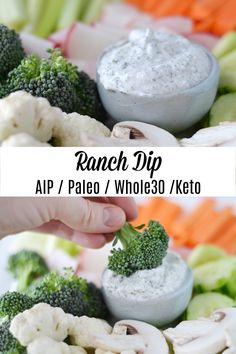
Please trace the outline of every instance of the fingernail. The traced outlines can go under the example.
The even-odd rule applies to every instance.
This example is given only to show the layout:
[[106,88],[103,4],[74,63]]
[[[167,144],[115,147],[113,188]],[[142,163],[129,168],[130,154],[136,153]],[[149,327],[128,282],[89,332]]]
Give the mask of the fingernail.
[[103,220],[104,224],[109,227],[120,227],[125,221],[124,213],[122,213],[122,211],[117,208],[114,207],[114,208],[109,207],[104,209]]

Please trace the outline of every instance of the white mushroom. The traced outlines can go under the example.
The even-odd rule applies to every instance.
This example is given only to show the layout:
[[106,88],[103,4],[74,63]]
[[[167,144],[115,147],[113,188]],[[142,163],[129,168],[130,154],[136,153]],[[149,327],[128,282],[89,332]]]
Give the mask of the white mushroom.
[[164,331],[165,337],[173,343],[175,354],[216,354],[227,348],[227,339],[226,332],[233,330],[235,331],[236,325],[236,309],[232,308],[216,310],[211,317],[192,321],[183,321],[175,328],[171,328]]
[[113,333],[119,333],[126,330],[126,334],[130,336],[138,335],[142,336],[145,342],[145,347],[144,354],[169,354],[169,349],[167,343],[164,336],[163,336],[162,332],[155,327],[149,324],[140,321],[132,320],[123,320],[116,323],[113,329]]
[[227,354],[236,354],[236,328],[228,328],[226,332],[226,341],[228,349],[226,351]]
[[116,353],[129,354],[134,354],[137,352],[140,354],[168,354],[169,352],[168,346],[166,341],[164,337],[160,331],[156,328],[148,324],[139,321],[131,320],[124,320],[115,324],[113,331],[111,335],[99,336],[94,336],[94,345],[99,348],[105,351],[112,351]]
[[222,122],[217,126],[201,129],[190,138],[185,138],[180,141],[180,145],[184,147],[203,147],[226,146],[236,146],[236,122]]
[[221,353],[223,354],[236,354],[236,350],[233,348],[227,348],[226,350]]
[[115,125],[112,131],[111,137],[109,138],[88,134],[81,137],[83,145],[88,146],[115,146],[119,147],[126,146],[134,147],[143,146],[149,147],[150,146],[178,147],[179,144],[176,138],[171,134],[165,130],[160,128],[153,125],[148,124],[140,122],[132,121],[127,121],[125,122],[121,122]]

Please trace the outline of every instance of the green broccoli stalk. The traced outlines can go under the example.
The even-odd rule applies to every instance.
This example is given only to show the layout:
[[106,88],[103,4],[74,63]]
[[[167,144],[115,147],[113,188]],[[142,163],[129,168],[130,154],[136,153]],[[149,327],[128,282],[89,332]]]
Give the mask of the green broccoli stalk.
[[37,252],[25,250],[19,252],[10,256],[8,260],[8,268],[11,273],[16,280],[17,278],[18,286],[18,291],[23,292],[29,287],[34,280],[39,278],[43,276],[49,272],[48,266],[43,258]]
[[46,303],[54,307],[58,307],[63,308],[64,312],[69,313],[75,316],[81,316],[85,315],[91,317],[105,318],[107,314],[106,309],[101,292],[95,285],[87,282],[86,280],[79,277],[74,273],[72,269],[67,269],[63,276],[55,272],[51,272],[41,279],[32,284],[32,286],[28,289],[27,294],[32,298],[35,303]]
[[25,55],[19,35],[13,30],[8,29],[7,27],[1,24],[0,25],[0,64],[1,62],[0,69],[0,82],[3,82],[6,78],[8,73],[18,66]]
[[34,303],[32,299],[26,295],[18,292],[8,292],[6,293],[0,297],[0,317],[5,320],[9,320],[13,319],[16,315],[24,311],[33,307]]
[[153,269],[161,265],[163,260],[167,253],[169,238],[163,227],[157,221],[150,221],[147,228],[141,232],[143,225],[141,227],[135,228],[131,225],[127,223],[121,230],[116,233],[116,237],[113,246],[115,246],[119,240],[124,248],[113,248],[109,257],[109,261],[108,268],[115,273],[127,277],[140,270]]
[[22,347],[18,341],[12,335],[9,330],[10,326],[10,322],[9,321],[5,321],[1,326],[0,324],[0,354],[21,354],[26,353],[26,348]]
[[48,49],[50,55],[48,59],[41,59],[36,55],[32,54],[24,58],[19,66],[10,72],[4,85],[4,89],[0,90],[2,97],[6,96],[13,92],[21,90],[28,92],[34,96],[46,98],[52,106],[58,107],[63,111],[67,113],[77,112],[77,113],[99,119],[104,119],[104,110],[99,97],[96,83],[86,74],[78,71],[77,67],[70,63],[67,59],[63,57],[59,49]]

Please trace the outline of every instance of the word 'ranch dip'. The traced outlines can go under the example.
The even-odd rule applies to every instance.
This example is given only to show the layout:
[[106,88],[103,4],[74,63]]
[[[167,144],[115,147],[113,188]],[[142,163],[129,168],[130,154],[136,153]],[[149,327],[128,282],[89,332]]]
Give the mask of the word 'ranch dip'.
[[135,30],[131,32],[127,41],[122,41],[111,47],[106,51],[101,59],[98,69],[100,80],[106,90],[112,90],[128,94],[133,94],[143,96],[151,96],[169,94],[191,88],[197,85],[203,81],[209,76],[211,68],[210,58],[205,50],[181,36],[175,34],[164,32],[154,32],[149,29],[144,30]]

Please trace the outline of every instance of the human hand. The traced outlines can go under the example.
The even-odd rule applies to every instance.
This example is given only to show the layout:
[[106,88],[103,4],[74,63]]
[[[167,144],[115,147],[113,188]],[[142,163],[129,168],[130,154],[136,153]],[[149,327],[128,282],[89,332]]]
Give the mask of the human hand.
[[126,220],[133,220],[137,215],[137,211],[135,203],[132,198],[117,197],[109,198],[90,198],[74,197],[68,198],[64,197],[50,198],[15,198],[0,198],[0,238],[10,234],[14,234],[22,231],[35,229],[37,231],[53,234],[78,243],[85,247],[96,248],[102,247],[104,244],[112,239],[113,233],[122,227]]

